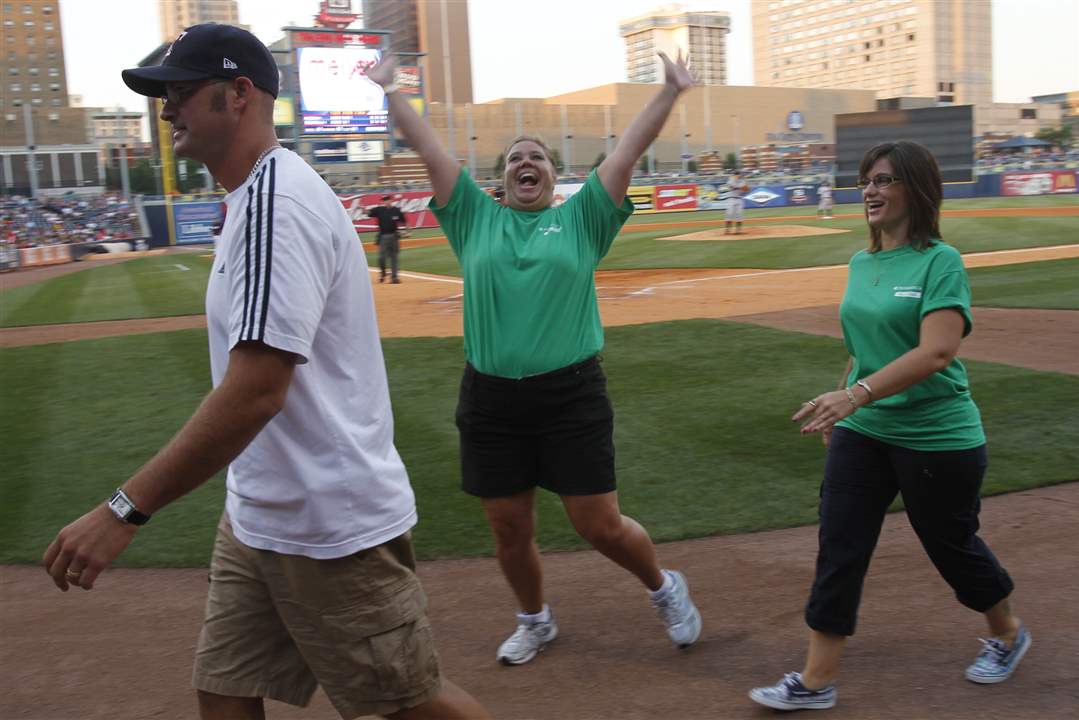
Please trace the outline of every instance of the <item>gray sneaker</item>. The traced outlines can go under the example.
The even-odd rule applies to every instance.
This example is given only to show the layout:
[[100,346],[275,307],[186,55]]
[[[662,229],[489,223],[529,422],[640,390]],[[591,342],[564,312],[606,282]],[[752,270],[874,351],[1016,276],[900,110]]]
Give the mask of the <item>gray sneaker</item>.
[[690,597],[688,585],[682,573],[676,571],[662,570],[663,574],[671,579],[672,585],[664,598],[657,601],[653,599],[653,605],[666,625],[669,638],[678,648],[687,648],[696,642],[700,635],[702,626],[700,613]]
[[790,711],[804,709],[826,709],[836,706],[837,692],[833,685],[815,690],[807,689],[802,682],[800,673],[793,672],[786,674],[780,682],[773,686],[755,688],[749,692],[749,698],[760,704],[773,709]]
[[1015,672],[1019,663],[1032,644],[1032,636],[1025,626],[1021,626],[1011,649],[1007,648],[1001,640],[996,638],[982,639],[983,649],[976,659],[966,670],[966,677],[969,681],[980,684],[993,684],[1005,681]]
[[530,616],[518,612],[518,626],[514,633],[502,643],[498,650],[497,660],[504,665],[519,665],[529,662],[551,642],[557,637],[558,630],[552,613],[548,622],[537,622]]

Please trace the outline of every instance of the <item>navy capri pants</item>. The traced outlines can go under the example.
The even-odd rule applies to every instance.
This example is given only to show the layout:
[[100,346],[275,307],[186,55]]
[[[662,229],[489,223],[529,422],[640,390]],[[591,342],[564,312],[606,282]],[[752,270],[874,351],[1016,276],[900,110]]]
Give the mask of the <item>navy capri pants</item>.
[[891,445],[839,426],[834,430],[829,443],[824,478],[821,489],[819,547],[815,579],[805,613],[807,625],[817,631],[847,636],[854,634],[863,583],[888,507],[898,493],[902,496],[908,518],[928,556],[962,605],[982,613],[1012,593],[1013,581],[978,534],[981,487],[987,465],[986,445],[960,451],[918,451]]

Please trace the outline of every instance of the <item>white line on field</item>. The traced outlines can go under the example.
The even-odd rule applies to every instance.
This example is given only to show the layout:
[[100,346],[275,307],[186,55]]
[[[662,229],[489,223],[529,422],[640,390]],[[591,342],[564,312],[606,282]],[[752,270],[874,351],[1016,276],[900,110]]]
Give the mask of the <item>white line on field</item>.
[[[844,265],[830,265],[811,267],[761,271],[748,273],[697,278],[686,278],[660,283],[635,291],[630,295],[645,295],[652,294],[656,288],[671,286],[691,286],[696,283],[720,280],[728,280],[749,278],[780,274],[833,270],[848,267]],[[1006,254],[1013,254],[1054,250],[1068,248],[1077,248],[1079,245],[1069,244],[1065,245],[1049,246],[971,253],[965,254],[964,257],[974,258]]]
[[173,266],[180,269],[182,271],[189,271],[190,269],[189,267],[181,263],[174,263]]
[[[459,278],[453,278],[449,277],[402,271],[397,274],[402,277],[454,284],[463,284],[463,280]],[[369,272],[373,274],[379,272],[379,268],[369,268]]]

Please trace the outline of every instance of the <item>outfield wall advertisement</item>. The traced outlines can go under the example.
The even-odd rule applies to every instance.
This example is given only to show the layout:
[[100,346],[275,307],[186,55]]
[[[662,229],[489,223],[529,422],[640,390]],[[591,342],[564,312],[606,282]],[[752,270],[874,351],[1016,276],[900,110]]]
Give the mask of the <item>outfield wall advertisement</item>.
[[1075,171],[1052,170],[1054,171],[1010,173],[1004,173],[1001,182],[1001,194],[1005,196],[1024,196],[1050,194],[1077,193],[1077,175]]
[[[429,207],[433,199],[433,193],[429,191],[411,191],[407,192],[393,193],[394,205],[400,208],[405,216],[409,229],[438,227],[438,223]],[[383,204],[384,193],[338,196],[358,232],[376,232],[378,226],[377,221],[366,214],[369,209]]]
[[223,202],[195,202],[193,203],[174,203],[173,208],[173,216],[176,245],[210,243],[214,241],[215,231],[222,225],[224,217]]

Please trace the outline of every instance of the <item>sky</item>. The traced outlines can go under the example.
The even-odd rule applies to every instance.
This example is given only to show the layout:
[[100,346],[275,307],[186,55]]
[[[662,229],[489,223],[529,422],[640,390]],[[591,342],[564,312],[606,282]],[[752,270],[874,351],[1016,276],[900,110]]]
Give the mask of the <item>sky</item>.
[[[663,5],[665,0],[469,0],[474,102],[483,102],[504,97],[541,97],[625,80],[624,45],[618,33],[618,21]],[[153,0],[60,0],[69,93],[82,95],[84,105],[146,111],[145,102],[122,84],[119,70],[134,66],[160,43],[158,3]],[[1079,0],[993,0],[994,99],[999,102],[1025,102],[1033,95],[1079,90]],[[728,82],[733,85],[753,85],[751,3],[768,0],[683,0],[682,4],[692,9],[729,11],[732,29],[728,39]],[[266,44],[278,39],[283,25],[309,25],[318,8],[319,0],[239,0],[240,19]],[[363,0],[353,0],[354,8],[360,8]]]

